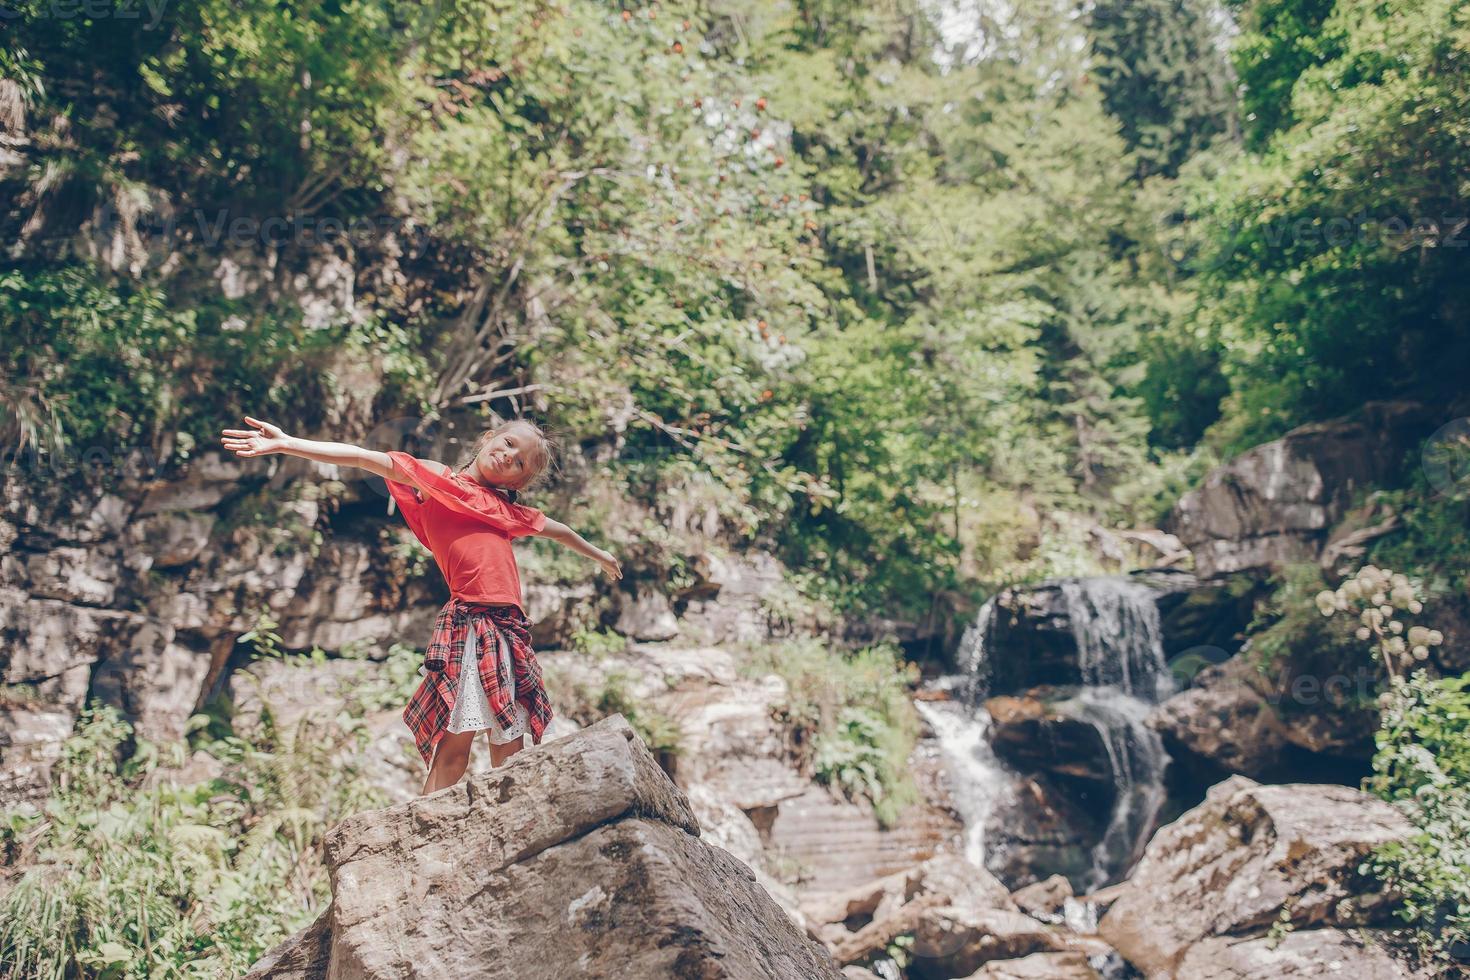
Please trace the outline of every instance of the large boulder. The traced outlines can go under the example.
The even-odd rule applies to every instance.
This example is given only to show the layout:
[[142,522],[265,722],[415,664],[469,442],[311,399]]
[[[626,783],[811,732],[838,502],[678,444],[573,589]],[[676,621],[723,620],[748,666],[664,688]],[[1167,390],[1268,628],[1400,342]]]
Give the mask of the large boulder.
[[1392,902],[1357,872],[1362,860],[1378,845],[1405,837],[1413,830],[1397,808],[1359,791],[1341,786],[1300,784],[1264,786],[1238,775],[1212,788],[1202,804],[1159,831],[1098,927],[1100,935],[1148,977],[1193,976],[1180,968],[1195,946],[1219,936],[1236,940],[1265,935],[1273,926],[1306,929],[1359,927],[1380,922],[1390,913]]
[[997,756],[1025,774],[1043,772],[1092,785],[1096,794],[1095,804],[1103,813],[1111,806],[1114,789],[1114,776],[1109,747],[1098,725],[1061,709],[1066,695],[1074,692],[1038,687],[1024,696],[1006,696],[991,698],[985,704],[992,720],[990,742]]
[[1177,759],[1195,756],[1209,761],[1227,773],[1241,773],[1254,777],[1264,777],[1279,765],[1288,742],[1287,733],[1275,710],[1254,686],[1257,672],[1244,657],[1236,656],[1222,664],[1207,668],[1194,677],[1192,685],[1153,710],[1148,723],[1162,734],[1171,756]]
[[1262,937],[1243,941],[1235,937],[1215,937],[1204,941],[1191,948],[1180,965],[1179,976],[1197,980],[1299,980],[1349,977],[1353,980],[1407,980],[1413,972],[1387,951],[1380,930],[1344,930],[1333,928],[1293,930],[1278,938]]
[[1203,578],[1250,569],[1262,569],[1290,561],[1318,561],[1333,526],[1344,516],[1359,490],[1401,481],[1406,454],[1434,429],[1435,414],[1420,404],[1403,402],[1369,402],[1351,416],[1300,426],[1281,438],[1253,448],[1211,472],[1200,486],[1181,497],[1165,524],[1194,554],[1195,570]]
[[1300,649],[1274,665],[1270,677],[1258,669],[1249,650],[1197,673],[1189,687],[1152,711],[1148,723],[1161,734],[1172,757],[1185,764],[1204,759],[1216,773],[1237,773],[1274,781],[1289,781],[1308,773],[1356,783],[1372,754],[1378,715],[1372,697],[1377,685],[1376,675],[1366,670],[1328,672],[1326,656],[1309,657]]
[[334,898],[324,920],[293,937],[255,966],[249,977],[554,976],[722,977],[795,976],[840,980],[840,973],[818,944],[800,933],[739,859],[703,841],[687,799],[666,777],[623,717],[614,716],[561,739],[530,748],[502,767],[423,798],[347,818],[329,833],[325,847]]

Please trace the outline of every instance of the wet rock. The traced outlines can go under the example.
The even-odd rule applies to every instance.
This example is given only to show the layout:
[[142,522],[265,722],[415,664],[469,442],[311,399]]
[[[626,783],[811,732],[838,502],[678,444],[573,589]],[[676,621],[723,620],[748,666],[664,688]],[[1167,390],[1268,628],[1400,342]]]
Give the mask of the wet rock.
[[1055,875],[1013,892],[1012,899],[1021,910],[1032,916],[1044,919],[1048,916],[1057,914],[1074,895],[1070,881],[1063,875]]
[[404,804],[347,818],[328,835],[326,852],[334,892],[329,917],[317,934],[330,930],[329,963],[320,966],[321,941],[300,935],[287,943],[298,951],[284,968],[273,950],[250,977],[301,976],[323,967],[329,976],[379,977],[479,975],[488,962],[531,964],[546,976],[798,976],[838,980],[840,974],[817,943],[800,934],[737,858],[702,841],[688,802],[657,766],[627,723],[618,715],[565,738],[529,748],[492,773]]
[[985,703],[993,722],[990,743],[999,757],[1025,773],[1043,772],[1095,784],[1100,794],[1107,795],[1115,783],[1106,743],[1095,725],[1059,710],[1055,701],[1069,692],[1043,688],[1025,696],[991,698]]
[[1277,440],[1257,446],[1210,473],[1201,485],[1180,498],[1165,524],[1193,552],[1196,572],[1203,578],[1294,561],[1317,561],[1330,531],[1363,488],[1396,484],[1402,477],[1404,455],[1433,429],[1435,414],[1420,404],[1404,402],[1370,402],[1354,415],[1298,427]]
[[[1249,606],[1233,594],[1244,587],[1238,584],[1202,586],[1192,574],[1168,570],[1153,570],[1122,576],[1055,580],[1031,586],[1006,588],[995,597],[987,645],[1006,654],[988,660],[986,681],[989,694],[1017,694],[1036,687],[1076,686],[1085,682],[1123,682],[1124,678],[1087,677],[1089,652],[1079,647],[1079,634],[1095,636],[1106,631],[1124,634],[1145,644],[1154,633],[1166,657],[1216,642],[1228,644],[1249,620]],[[1152,691],[1144,689],[1149,678],[1141,675],[1128,687],[1143,696],[1152,697]],[[1152,665],[1137,664],[1145,675]]]
[[1256,671],[1243,657],[1233,657],[1227,663],[1205,669],[1194,678],[1194,687],[1179,693],[1154,710],[1148,723],[1161,733],[1172,756],[1194,755],[1210,761],[1225,771],[1259,777],[1277,768],[1288,741],[1286,731],[1273,708],[1252,685]]
[[1211,789],[1205,802],[1155,834],[1143,858],[1100,923],[1098,933],[1147,976],[1173,976],[1193,946],[1213,938],[1263,936],[1280,920],[1302,929],[1372,925],[1388,916],[1392,906],[1356,869],[1375,846],[1407,836],[1413,829],[1398,810],[1380,800],[1348,787],[1304,784],[1264,786],[1237,775]]
[[1008,887],[1017,888],[1036,883],[1043,876],[1059,875],[1082,882],[1092,866],[1094,850],[1101,839],[1108,812],[1105,802],[1115,794],[1110,789],[1105,798],[1094,802],[1083,799],[1076,802],[1044,775],[1024,777],[1019,783],[1013,798],[995,813],[985,829],[990,868]]

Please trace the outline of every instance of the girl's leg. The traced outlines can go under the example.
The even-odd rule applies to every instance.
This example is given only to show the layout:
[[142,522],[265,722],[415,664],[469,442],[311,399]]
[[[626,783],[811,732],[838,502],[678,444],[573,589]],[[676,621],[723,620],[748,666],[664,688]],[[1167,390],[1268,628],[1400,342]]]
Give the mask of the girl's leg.
[[[490,746],[492,766],[497,768],[523,748],[525,737],[524,735],[500,746],[490,741]],[[487,733],[487,742],[490,739]]]
[[463,775],[469,763],[475,732],[453,733],[446,732],[442,737],[436,749],[432,765],[422,791],[424,795],[455,784]]

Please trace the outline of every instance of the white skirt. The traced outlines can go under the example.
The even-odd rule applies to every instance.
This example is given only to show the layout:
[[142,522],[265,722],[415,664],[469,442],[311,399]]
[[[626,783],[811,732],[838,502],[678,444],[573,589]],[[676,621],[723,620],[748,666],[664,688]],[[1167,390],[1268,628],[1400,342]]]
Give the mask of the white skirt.
[[510,678],[509,692],[514,709],[515,720],[508,730],[499,724],[489,704],[479,670],[478,642],[476,630],[471,627],[467,632],[459,685],[447,730],[456,734],[468,731],[488,731],[491,742],[495,744],[505,744],[520,738],[527,731],[528,713],[524,705],[516,700],[514,669],[508,645],[503,636],[496,632],[503,673]]

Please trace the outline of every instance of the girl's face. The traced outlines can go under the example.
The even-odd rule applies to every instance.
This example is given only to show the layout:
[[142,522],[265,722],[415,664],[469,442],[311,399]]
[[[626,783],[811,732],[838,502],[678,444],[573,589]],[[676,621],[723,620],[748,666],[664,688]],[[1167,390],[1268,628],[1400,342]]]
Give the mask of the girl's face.
[[482,483],[514,489],[523,484],[529,477],[536,450],[533,437],[527,427],[513,426],[491,438],[481,449],[471,467],[472,471]]

